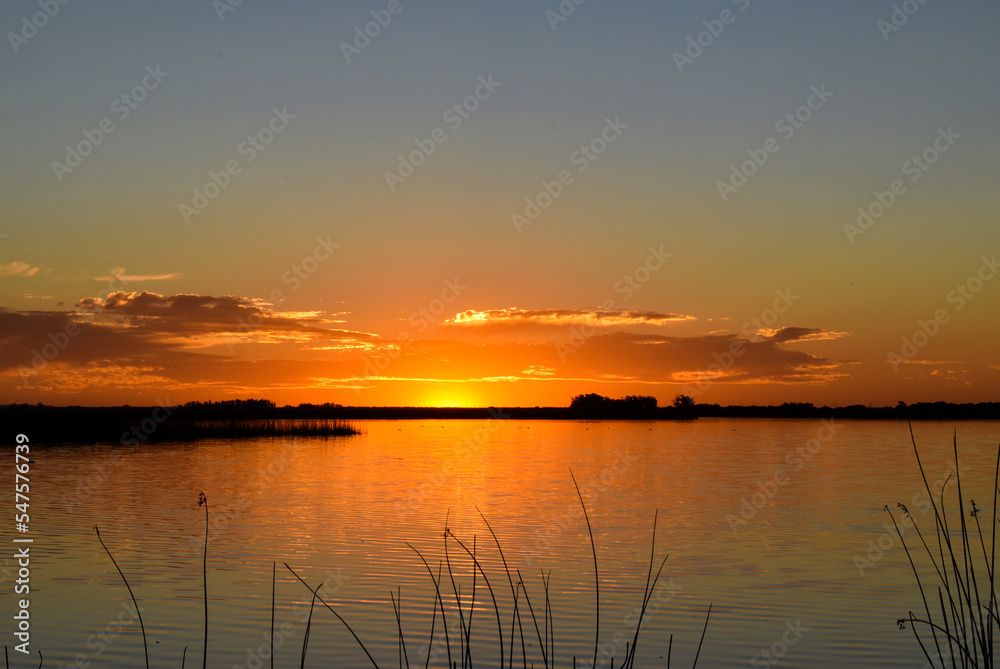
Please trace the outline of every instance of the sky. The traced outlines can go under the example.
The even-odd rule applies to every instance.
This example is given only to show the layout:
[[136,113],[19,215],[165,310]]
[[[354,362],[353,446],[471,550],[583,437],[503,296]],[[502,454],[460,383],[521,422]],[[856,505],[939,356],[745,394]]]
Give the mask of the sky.
[[927,401],[974,402],[1000,400],[1000,360],[996,334],[1000,127],[1000,8],[996,4],[926,0],[610,2],[598,0],[479,2],[405,0],[269,3],[258,0],[133,3],[8,0],[0,9],[0,107],[4,145],[0,161],[0,401],[83,405],[261,398],[292,404],[463,406],[564,406],[578,393],[654,395],[662,405],[685,393],[700,403],[845,405]]

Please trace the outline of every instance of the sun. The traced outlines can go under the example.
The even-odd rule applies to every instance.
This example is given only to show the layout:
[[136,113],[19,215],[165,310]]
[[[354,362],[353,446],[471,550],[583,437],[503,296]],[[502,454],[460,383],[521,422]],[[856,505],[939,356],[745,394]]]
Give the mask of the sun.
[[475,407],[476,405],[473,399],[469,396],[461,393],[453,392],[442,392],[429,395],[425,398],[425,406],[439,408],[454,408]]

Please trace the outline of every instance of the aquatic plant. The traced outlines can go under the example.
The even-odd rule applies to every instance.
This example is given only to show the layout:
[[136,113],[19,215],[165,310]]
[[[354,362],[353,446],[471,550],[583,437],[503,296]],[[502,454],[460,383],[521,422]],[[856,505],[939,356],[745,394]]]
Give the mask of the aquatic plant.
[[[914,525],[922,552],[908,545],[891,509],[886,506],[909,560],[923,604],[923,617],[911,611],[897,622],[901,630],[910,627],[931,667],[994,668],[994,633],[999,632],[998,599],[995,586],[997,499],[1000,488],[1000,447],[998,449],[993,488],[993,519],[988,548],[980,520],[983,510],[970,500],[969,521],[966,516],[960,470],[955,473],[958,517],[956,521],[953,508],[950,516],[945,500],[945,491],[951,476],[946,479],[939,492],[932,490],[925,473],[911,425],[910,434],[915,456],[934,515],[934,534],[927,538],[914,521]],[[899,502],[898,507],[909,520],[913,520],[907,507]],[[924,582],[929,571],[937,584],[936,588]],[[956,433],[953,437],[953,450],[956,464],[958,457]],[[931,589],[931,602],[926,594]]]
[[[537,614],[521,571],[509,564],[498,536],[482,512],[477,509],[495,545],[503,566],[499,576],[507,580],[510,591],[509,602],[500,596],[482,559],[476,536],[470,542],[461,540],[448,527],[446,518],[443,538],[444,560],[439,560],[436,573],[425,555],[408,543],[426,569],[434,586],[434,598],[427,648],[433,648],[437,642],[435,634],[440,621],[449,668],[482,666],[483,658],[474,655],[473,647],[499,657],[499,666],[514,668],[515,662],[526,669],[538,665],[547,669],[557,666],[554,618],[550,594],[551,572],[541,571],[543,607]],[[573,477],[589,534],[594,567],[595,613],[594,656],[579,666],[604,666],[604,659],[611,659],[610,667],[634,669],[636,648],[643,622],[667,560],[665,555],[654,572],[656,531],[658,515],[654,513],[650,559],[633,636],[625,645],[624,658],[606,658],[598,655],[600,626],[600,572],[593,530],[583,497]],[[293,567],[283,563],[290,573],[310,591],[311,599],[299,660],[301,668],[305,666],[316,603],[329,610],[341,622],[376,669],[381,666],[345,618],[322,597],[323,588],[312,587]],[[476,593],[478,578],[483,580],[492,608],[496,630],[481,638],[474,635],[473,614],[484,598]],[[207,496],[199,493],[199,507],[204,505],[206,531],[202,566],[204,611],[203,668],[207,668],[208,622],[207,568],[209,515]],[[396,622],[399,665],[410,667],[410,655],[403,628],[401,589],[390,595]],[[471,563],[472,585],[464,592],[457,574],[462,564],[451,556],[455,546]],[[274,561],[272,568],[271,629],[269,643],[272,669],[275,655],[276,565]],[[131,586],[95,525],[98,539],[124,581],[137,612],[141,611]],[[712,608],[709,604],[692,665],[696,667],[705,638]],[[150,664],[144,624],[140,613],[139,620],[147,669]],[[671,633],[667,645],[666,668],[670,668],[673,638]],[[185,645],[181,660],[181,669],[185,666],[187,649]],[[425,669],[430,666],[431,655],[428,651],[424,664]],[[572,667],[577,667],[578,658],[573,656]],[[505,623],[505,613],[509,613],[509,624]],[[537,646],[532,640],[532,627]]]
[[[434,599],[427,648],[434,647],[438,616],[441,620],[448,667],[473,667],[473,615],[477,602],[477,581],[480,576],[486,586],[496,625],[495,642],[489,642],[488,648],[497,654],[500,667],[514,667],[516,655],[520,655],[519,665],[525,668],[536,666],[536,660],[546,669],[556,666],[554,620],[549,593],[551,574],[541,573],[544,605],[540,621],[531,602],[529,592],[519,569],[511,570],[498,537],[482,512],[477,509],[496,546],[511,593],[503,608],[510,610],[509,632],[505,635],[500,601],[479,554],[474,535],[471,548],[451,531],[446,520],[443,535],[444,559],[438,563],[436,575],[425,555],[411,545],[406,544],[421,560],[434,586]],[[610,660],[609,666],[630,669],[635,668],[635,652],[643,620],[667,559],[665,555],[654,574],[654,552],[658,514],[654,514],[650,561],[632,642],[626,642],[624,657]],[[594,655],[583,666],[598,666],[600,619],[600,575],[593,532],[583,498],[577,485],[577,491],[586,521],[591,544],[595,584],[595,616]],[[332,612],[351,634],[376,669],[381,667],[347,621],[301,576],[286,563],[286,567],[312,594],[313,598]],[[472,584],[463,597],[461,584],[456,580],[456,566],[448,549],[453,542],[471,562]],[[398,653],[401,666],[411,666],[401,616],[401,603],[397,594],[390,593],[397,626]],[[709,605],[692,666],[696,667],[704,641],[712,607]],[[531,626],[534,630],[539,656],[529,655]],[[673,637],[671,633],[668,643],[665,667],[670,668]],[[423,666],[429,667],[432,654],[428,652]],[[578,658],[573,656],[572,666],[577,667]],[[526,637],[525,625],[530,625]],[[481,657],[474,664],[481,664]],[[458,632],[454,636],[448,630]]]
[[[146,667],[149,669],[149,661],[148,648],[144,626],[141,615],[141,611],[134,594],[123,572],[112,554],[102,539],[98,526],[95,523],[94,528],[99,541],[116,568],[126,586],[135,607],[142,633]],[[41,651],[39,654],[41,659]]]

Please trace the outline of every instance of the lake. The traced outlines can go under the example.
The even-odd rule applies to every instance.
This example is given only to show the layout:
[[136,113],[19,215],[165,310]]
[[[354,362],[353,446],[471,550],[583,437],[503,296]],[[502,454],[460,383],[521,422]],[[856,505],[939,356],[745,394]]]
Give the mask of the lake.
[[[900,630],[895,621],[922,606],[900,538],[887,533],[884,506],[906,503],[918,525],[934,534],[905,422],[733,419],[704,419],[692,422],[490,421],[375,421],[356,423],[362,434],[343,438],[265,439],[125,447],[101,445],[31,449],[31,650],[44,652],[46,666],[143,667],[142,639],[128,592],[93,530],[95,523],[133,588],[145,625],[152,667],[179,667],[185,646],[187,667],[201,666],[203,625],[202,554],[206,518],[198,493],[208,495],[209,667],[269,667],[267,638],[271,623],[272,565],[277,560],[275,667],[299,667],[312,594],[281,564],[287,562],[350,624],[380,666],[399,666],[398,630],[391,597],[399,596],[407,659],[413,667],[448,665],[439,611],[434,617],[437,643],[429,644],[435,590],[421,553],[436,576],[446,553],[472,627],[474,666],[499,667],[496,614],[485,582],[458,541],[477,555],[499,602],[505,657],[509,661],[512,614],[511,586],[482,514],[495,531],[511,569],[518,568],[545,639],[543,573],[547,576],[554,639],[545,645],[556,666],[585,666],[594,649],[595,589],[590,537],[570,471],[581,488],[596,544],[601,598],[598,667],[620,662],[634,631],[651,557],[668,557],[642,625],[635,665],[664,667],[672,633],[672,666],[690,668],[709,604],[713,607],[698,667],[924,667],[925,661],[910,629]],[[955,472],[951,437],[957,430],[964,497],[989,508],[1000,422],[917,422],[914,431],[931,485]],[[365,653],[331,612],[317,605],[311,619],[306,666],[372,666]],[[519,587],[525,654],[540,668],[542,649]],[[4,561],[4,616],[10,626],[16,563],[11,556]],[[446,564],[441,583],[456,646],[459,628]],[[36,667],[39,659],[12,652],[16,640],[8,633],[12,667]],[[522,665],[520,631],[515,627],[516,666]]]

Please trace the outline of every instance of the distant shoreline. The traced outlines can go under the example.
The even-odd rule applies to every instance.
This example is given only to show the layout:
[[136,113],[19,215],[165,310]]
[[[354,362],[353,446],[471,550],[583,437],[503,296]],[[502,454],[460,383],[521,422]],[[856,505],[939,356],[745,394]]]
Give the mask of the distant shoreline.
[[332,405],[268,406],[177,406],[59,407],[21,404],[0,406],[0,422],[8,429],[7,442],[12,444],[15,434],[23,433],[32,438],[32,443],[77,443],[114,442],[132,446],[148,442],[170,442],[209,439],[309,436],[344,436],[359,433],[351,421],[382,420],[582,420],[620,421],[627,420],[655,421],[718,418],[897,420],[1000,420],[1000,403],[958,404],[936,402],[890,407],[868,407],[860,405],[841,407],[817,407],[810,404],[791,403],[775,406],[724,406],[703,404],[684,409],[673,407],[657,407],[641,413],[612,414],[566,407],[468,408],[401,407],[357,407]]

